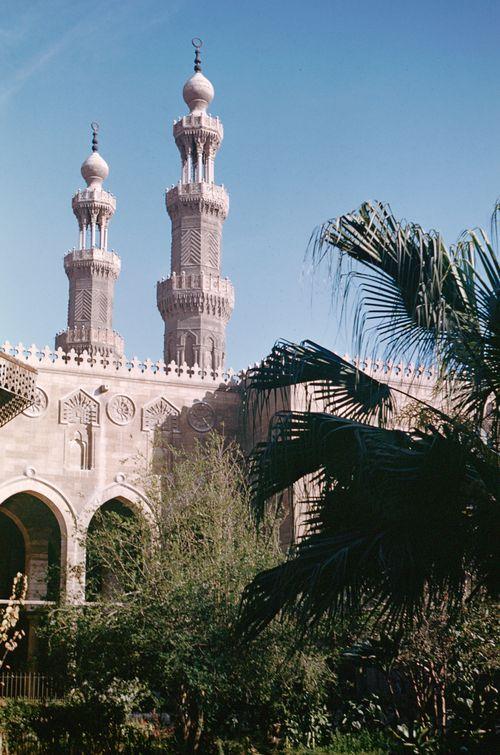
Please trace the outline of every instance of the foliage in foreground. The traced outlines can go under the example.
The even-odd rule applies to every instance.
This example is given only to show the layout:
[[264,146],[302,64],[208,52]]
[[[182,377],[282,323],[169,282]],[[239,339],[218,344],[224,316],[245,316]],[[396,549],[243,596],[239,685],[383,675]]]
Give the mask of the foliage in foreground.
[[18,628],[20,616],[20,612],[26,598],[28,586],[28,578],[19,571],[14,578],[10,597],[7,605],[0,614],[0,671],[9,667],[6,664],[9,653],[15,651],[25,634],[23,630]]
[[[446,617],[438,616],[411,638],[389,637],[371,622],[363,626],[337,623],[328,633],[298,645],[294,623],[273,623],[248,647],[236,642],[234,630],[241,590],[257,571],[284,559],[275,540],[274,522],[265,521],[259,532],[249,514],[248,497],[238,451],[215,436],[189,456],[178,453],[171,471],[152,481],[151,499],[156,501],[155,527],[137,518],[107,512],[88,542],[95,583],[93,589],[102,588],[106,597],[87,607],[61,607],[48,614],[46,672],[62,671],[68,694],[63,700],[34,705],[9,703],[0,715],[0,724],[13,742],[37,742],[41,752],[110,752],[197,752],[236,755],[293,751],[293,747],[324,747],[326,752],[448,752],[446,742],[471,748],[490,735],[495,687],[494,667],[495,626],[489,604],[479,605],[462,625],[447,626]],[[129,718],[134,710],[149,714],[170,713],[171,725],[141,725]],[[441,735],[443,711],[446,715],[447,741]]]
[[164,475],[152,478],[149,496],[156,506],[154,527],[135,517],[120,518],[117,513],[103,517],[100,527],[95,528],[87,547],[100,564],[99,584],[107,584],[107,600],[84,608],[61,607],[51,613],[46,630],[49,668],[67,669],[75,690],[88,683],[99,695],[117,678],[127,684],[138,678],[151,692],[142,706],[169,711],[172,716],[178,750],[210,752],[217,738],[251,737],[267,746],[273,742],[320,743],[330,725],[325,709],[332,674],[322,646],[290,652],[296,640],[291,626],[274,625],[247,651],[235,642],[234,629],[242,588],[259,571],[282,559],[273,522],[265,521],[258,532],[250,513],[241,460],[236,448],[215,435],[188,455],[173,450],[174,458]]
[[106,694],[97,694],[87,686],[81,691],[75,692],[60,700],[36,701],[38,702],[9,700],[0,705],[0,731],[8,743],[9,751],[20,755],[37,753],[69,755],[97,755],[121,752],[149,755],[161,752],[174,753],[172,735],[167,731],[163,731],[153,724],[136,723],[129,716],[132,710],[132,704],[137,701],[137,685],[130,685],[126,694],[120,693],[111,687]]
[[[413,386],[391,387],[317,344],[278,342],[263,363],[250,372],[247,389],[247,411],[263,411],[273,394],[303,385],[315,410],[296,411],[285,408],[271,418],[267,440],[255,446],[250,465],[254,510],[262,516],[269,500],[309,474],[317,495],[307,502],[307,535],[292,549],[286,561],[260,573],[244,592],[241,632],[254,637],[281,613],[295,618],[305,631],[327,620],[331,624],[353,614],[373,614],[388,632],[406,632],[430,610],[445,610],[453,618],[474,594],[499,592],[499,546],[497,533],[500,529],[498,443],[500,396],[500,267],[491,242],[481,230],[464,234],[455,248],[447,249],[438,233],[426,233],[416,224],[398,222],[386,205],[364,203],[359,210],[326,223],[319,231],[314,253],[316,263],[339,260],[339,275],[333,279],[334,294],[347,297],[354,281],[354,322],[358,345],[366,345],[367,333],[375,354],[435,362],[439,371],[439,409],[414,392]],[[426,423],[404,432],[393,425],[402,398],[425,408]],[[345,271],[346,261],[356,265]]]

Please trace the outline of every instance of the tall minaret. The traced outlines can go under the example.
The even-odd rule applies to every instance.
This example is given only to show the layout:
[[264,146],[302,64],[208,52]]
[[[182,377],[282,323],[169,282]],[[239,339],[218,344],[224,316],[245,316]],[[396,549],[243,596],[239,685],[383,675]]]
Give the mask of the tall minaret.
[[215,157],[223,137],[223,128],[219,118],[209,115],[206,111],[214,96],[214,89],[210,81],[201,73],[200,51],[202,41],[194,38],[193,43],[196,49],[194,75],[184,84],[183,97],[191,112],[174,122],[173,135],[181,156],[181,181],[166,193],[166,207],[172,222],[171,276],[157,284],[157,304],[165,324],[164,349],[164,361],[186,362],[190,367],[196,363],[206,371],[223,369],[225,358],[225,328],[233,310],[234,292],[231,282],[221,276],[221,243],[223,223],[228,214],[229,200],[225,188],[214,183],[214,167]]
[[108,356],[123,356],[124,339],[112,329],[114,286],[120,272],[121,262],[117,254],[108,250],[108,224],[116,209],[116,198],[101,187],[109,172],[109,167],[98,151],[98,124],[92,123],[93,138],[91,155],[81,165],[81,173],[87,184],[87,188],[76,193],[72,200],[72,208],[79,224],[79,248],[66,254],[64,258],[64,268],[69,280],[68,325],[66,330],[56,335],[55,344],[67,351],[73,348],[78,352],[85,350],[92,354],[100,354]]

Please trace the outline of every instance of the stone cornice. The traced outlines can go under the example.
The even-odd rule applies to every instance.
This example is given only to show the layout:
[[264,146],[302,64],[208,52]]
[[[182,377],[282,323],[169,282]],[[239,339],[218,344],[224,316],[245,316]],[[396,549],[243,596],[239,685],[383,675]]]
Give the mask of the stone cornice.
[[229,197],[224,187],[219,185],[202,182],[200,183],[180,183],[166,192],[166,207],[171,219],[180,211],[182,211],[182,207],[195,208],[199,211],[218,216],[223,220],[227,217],[229,209]]
[[227,295],[208,292],[200,290],[169,290],[163,283],[159,283],[157,290],[157,305],[164,319],[172,315],[184,314],[205,314],[218,319],[226,324],[230,318],[234,307],[234,293]]
[[98,328],[85,325],[79,325],[61,332],[56,335],[56,347],[61,347],[65,352],[74,349],[78,352],[85,350],[90,354],[102,354],[108,356],[114,355],[121,356],[124,350],[124,339],[120,334],[113,330],[105,328]]
[[75,270],[88,270],[90,274],[105,277],[112,277],[115,281],[118,277],[121,269],[121,261],[119,256],[114,252],[108,251],[96,247],[89,249],[77,250],[73,250],[67,253],[64,258],[64,267],[68,276]]

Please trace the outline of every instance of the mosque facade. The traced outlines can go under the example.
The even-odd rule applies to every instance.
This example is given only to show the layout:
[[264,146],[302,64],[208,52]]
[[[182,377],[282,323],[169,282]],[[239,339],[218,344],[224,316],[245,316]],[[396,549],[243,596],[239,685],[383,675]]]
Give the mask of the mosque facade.
[[[56,335],[54,348],[4,344],[0,356],[0,410],[2,401],[2,374],[9,384],[10,422],[0,427],[0,602],[9,596],[12,574],[20,570],[28,575],[28,609],[35,618],[37,608],[61,594],[71,603],[85,602],[85,534],[97,510],[119,504],[150,518],[150,505],[137,475],[138,457],[147,464],[153,460],[158,436],[163,446],[189,448],[213,429],[241,440],[241,377],[225,369],[225,331],[235,303],[232,281],[222,276],[222,230],[230,207],[226,189],[215,181],[216,156],[224,135],[220,119],[207,113],[215,91],[202,72],[198,45],[194,73],[184,86],[183,95],[189,112],[173,124],[173,136],[180,153],[181,173],[178,183],[166,193],[166,209],[172,226],[170,275],[157,284],[157,306],[165,325],[162,360],[127,359],[123,337],[113,329],[113,299],[121,268],[120,257],[108,248],[117,199],[104,187],[110,169],[99,151],[97,123],[93,126],[92,151],[80,168],[86,186],[72,197],[72,209],[78,225],[78,246],[66,254],[63,265],[69,281],[67,328]],[[417,380],[420,389],[430,395],[433,377],[429,372],[411,376],[402,366],[374,363],[360,366],[391,381]],[[282,536],[289,541],[298,530],[292,506]]]
[[85,601],[85,534],[95,512],[107,504],[119,502],[150,517],[149,501],[137,481],[138,458],[150,463],[160,433],[162,446],[188,448],[213,429],[235,438],[239,431],[240,392],[238,376],[225,369],[225,331],[235,303],[233,285],[221,272],[222,230],[230,207],[226,189],[215,181],[216,156],[224,135],[220,119],[207,113],[215,91],[202,72],[198,45],[194,71],[182,91],[189,112],[173,124],[173,135],[182,160],[179,183],[166,192],[166,207],[172,226],[170,275],[157,283],[157,306],[165,325],[163,360],[126,359],[124,338],[113,329],[113,298],[121,267],[120,257],[108,247],[117,200],[104,186],[110,170],[98,147],[98,124],[93,124],[92,152],[80,168],[86,186],[72,197],[72,209],[78,225],[78,246],[64,256],[64,267],[69,283],[67,328],[55,336],[54,348],[4,344],[0,365],[6,375],[22,375],[24,394],[10,403],[10,421],[0,428],[0,600],[8,598],[12,573],[18,570],[28,574],[28,602],[33,608],[51,598],[50,575],[53,564],[60,565],[60,589],[70,602]]

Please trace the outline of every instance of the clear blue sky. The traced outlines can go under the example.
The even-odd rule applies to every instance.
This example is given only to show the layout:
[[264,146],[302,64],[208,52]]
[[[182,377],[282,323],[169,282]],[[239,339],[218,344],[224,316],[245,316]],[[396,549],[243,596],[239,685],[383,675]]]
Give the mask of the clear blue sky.
[[0,1],[0,128],[2,143],[0,182],[0,247],[1,261],[0,339],[52,345],[55,332],[66,326],[67,283],[61,258],[77,241],[77,226],[70,207],[72,193],[83,184],[78,170],[90,147],[89,121],[101,123],[100,149],[112,169],[106,186],[118,197],[118,208],[110,229],[110,244],[122,257],[122,272],[116,287],[114,326],[125,338],[127,355],[161,357],[163,324],[155,303],[155,281],[169,273],[170,222],[164,208],[164,189],[179,178],[179,157],[171,135],[172,120],[185,112],[181,88],[192,70],[192,36],[202,36],[204,72],[217,89],[211,112],[222,117],[226,135],[216,163],[216,179],[230,190],[231,210],[224,231],[223,272],[233,280],[237,295],[235,311],[228,329],[228,363],[238,369],[264,356],[278,336],[296,340],[310,337],[342,352],[349,343],[348,326],[337,323],[321,280],[313,285],[303,263],[309,234],[318,223],[354,208],[367,198],[389,201],[397,215],[440,230],[450,242],[467,226],[487,225],[494,201],[500,193],[500,2],[496,0],[345,1],[297,0],[108,0],[99,4],[80,0]]

